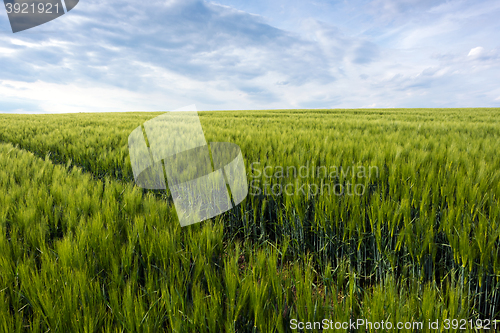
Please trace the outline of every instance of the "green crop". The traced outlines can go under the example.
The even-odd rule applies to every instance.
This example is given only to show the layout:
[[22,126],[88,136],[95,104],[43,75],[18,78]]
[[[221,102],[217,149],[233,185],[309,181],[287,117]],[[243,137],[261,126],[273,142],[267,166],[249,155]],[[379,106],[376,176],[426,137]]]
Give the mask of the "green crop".
[[[369,321],[422,322],[427,333],[429,320],[461,319],[470,321],[500,319],[500,144],[500,109],[394,109],[390,110],[288,110],[220,112],[200,112],[200,119],[208,142],[231,142],[239,145],[245,160],[250,194],[238,207],[211,220],[181,229],[168,191],[146,191],[134,185],[127,145],[128,136],[137,126],[163,113],[76,114],[54,115],[0,115],[0,138],[0,331],[24,331],[159,332],[291,332],[291,320],[316,323],[326,319],[341,322],[363,318]],[[459,332],[458,328],[442,331]]]

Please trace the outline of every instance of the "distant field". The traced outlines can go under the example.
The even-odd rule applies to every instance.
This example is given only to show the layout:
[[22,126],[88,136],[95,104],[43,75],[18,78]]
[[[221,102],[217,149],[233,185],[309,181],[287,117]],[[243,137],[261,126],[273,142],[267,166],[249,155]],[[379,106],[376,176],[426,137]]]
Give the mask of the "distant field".
[[[346,322],[364,319],[370,322],[413,323],[413,328],[391,330],[403,332],[430,332],[429,323],[438,320],[442,332],[476,332],[470,327],[488,323],[491,331],[500,329],[500,294],[500,108],[481,109],[299,110],[199,112],[207,142],[231,142],[239,145],[245,160],[250,194],[236,209],[210,220],[181,229],[168,191],[150,191],[135,187],[127,146],[128,135],[138,126],[164,112],[48,115],[0,115],[0,332],[274,332],[321,331],[317,329],[295,330],[299,322]],[[367,330],[363,327],[324,331],[359,332]],[[392,331],[371,326],[370,332]]]

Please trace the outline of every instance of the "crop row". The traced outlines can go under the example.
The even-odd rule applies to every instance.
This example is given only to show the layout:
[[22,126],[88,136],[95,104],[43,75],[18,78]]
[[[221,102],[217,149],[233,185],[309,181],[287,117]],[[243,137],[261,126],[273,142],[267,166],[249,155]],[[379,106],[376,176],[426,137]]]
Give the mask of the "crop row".
[[[226,112],[200,113],[207,141],[233,142],[241,147],[246,163],[248,180],[255,191],[236,209],[220,217],[224,230],[224,244],[232,244],[236,239],[254,247],[269,242],[279,244],[278,249],[288,240],[285,262],[303,259],[307,252],[311,254],[313,268],[319,272],[329,265],[340,268],[344,263],[356,278],[356,286],[363,290],[384,283],[388,272],[398,281],[416,281],[421,292],[427,283],[448,285],[454,283],[450,271],[455,274],[461,290],[468,290],[475,317],[496,317],[500,309],[499,279],[500,275],[500,159],[496,153],[500,144],[499,109],[462,110],[369,110]],[[159,114],[124,113],[35,116],[5,116],[8,126],[1,131],[0,140],[12,142],[42,157],[46,155],[55,163],[76,165],[99,181],[107,177],[130,184],[133,180],[127,148],[128,134],[146,120]],[[362,193],[347,194],[348,185],[358,185]],[[282,177],[280,171],[291,167],[298,171]],[[159,203],[162,194],[147,192],[140,195],[152,195]],[[368,171],[366,176],[358,172],[361,167]],[[309,170],[304,178],[299,171]]]
[[376,322],[388,319],[404,322],[436,320],[450,313],[462,318],[467,318],[467,305],[455,301],[461,298],[467,299],[467,291],[455,282],[444,296],[436,284],[430,283],[420,286],[417,281],[405,280],[397,281],[391,272],[379,283],[364,291],[357,284],[358,278],[345,261],[335,267],[329,264],[320,271],[315,270],[310,256],[291,262],[285,260],[289,242],[255,247],[237,242],[228,245],[223,243],[224,223],[220,219],[182,229],[175,221],[175,214],[167,203],[148,194],[144,196],[133,186],[109,179],[96,180],[78,168],[71,169],[34,156],[9,144],[0,144],[0,190],[3,194],[0,206],[0,326],[5,332],[88,331],[92,332],[137,331],[179,331],[200,332],[229,331],[285,332],[290,330],[290,320],[319,321],[325,318],[343,323],[356,316]]

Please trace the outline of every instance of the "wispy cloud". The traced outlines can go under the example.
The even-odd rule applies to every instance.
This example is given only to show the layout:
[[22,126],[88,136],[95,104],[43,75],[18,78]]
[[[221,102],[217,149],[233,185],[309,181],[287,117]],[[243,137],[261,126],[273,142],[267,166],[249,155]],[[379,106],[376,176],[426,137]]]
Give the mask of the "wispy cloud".
[[[216,3],[193,0],[149,1],[147,6],[133,1],[82,1],[69,14],[39,27],[16,34],[7,32],[7,17],[0,15],[0,111],[70,112],[93,111],[166,110],[194,103],[202,110],[215,109],[248,109],[310,107],[316,108],[378,106],[499,106],[498,93],[494,79],[499,76],[498,47],[492,37],[498,22],[492,18],[499,13],[498,6],[489,12],[484,9],[490,1],[477,2],[457,1],[455,7],[444,1],[399,1],[393,0],[355,1],[366,8],[349,20],[328,21],[326,11],[336,9],[331,17],[341,17],[338,11],[353,12],[350,6],[316,0],[307,10],[299,1],[289,2],[289,7],[267,6],[265,2],[256,1],[250,13],[246,4],[239,1],[220,1]],[[268,18],[273,12],[281,19],[289,13],[298,20],[293,29],[286,29],[290,22],[281,24]],[[479,19],[483,21],[483,31],[469,32],[460,40],[453,38]]]

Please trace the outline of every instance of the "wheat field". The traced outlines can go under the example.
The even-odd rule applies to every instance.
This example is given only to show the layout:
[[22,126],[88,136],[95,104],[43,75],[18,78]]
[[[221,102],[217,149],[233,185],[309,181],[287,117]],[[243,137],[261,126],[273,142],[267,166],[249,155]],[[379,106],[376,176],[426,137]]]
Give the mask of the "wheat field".
[[[373,322],[424,322],[423,332],[474,332],[480,327],[500,330],[500,260],[500,108],[476,109],[284,110],[198,112],[207,142],[231,142],[240,146],[245,162],[249,191],[247,198],[232,210],[207,221],[181,228],[168,190],[145,190],[135,186],[127,145],[128,136],[137,126],[163,113],[92,113],[49,115],[0,115],[0,331],[10,332],[315,332],[323,329],[297,329],[296,322],[318,323],[326,319],[336,322],[363,319]],[[356,331],[388,331],[415,332],[414,327],[390,330],[365,328]],[[427,326],[438,319],[443,324],[437,331]],[[349,328],[328,331],[355,332]]]

